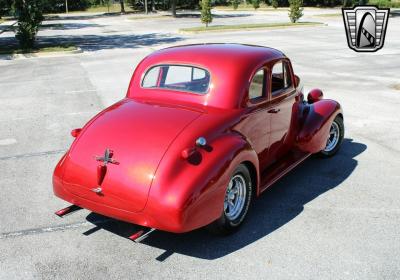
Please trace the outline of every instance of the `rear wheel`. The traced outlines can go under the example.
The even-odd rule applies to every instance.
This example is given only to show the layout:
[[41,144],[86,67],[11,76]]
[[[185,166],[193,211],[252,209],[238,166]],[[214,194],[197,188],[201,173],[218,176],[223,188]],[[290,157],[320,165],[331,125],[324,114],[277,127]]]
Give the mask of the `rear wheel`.
[[242,223],[248,211],[252,199],[253,189],[250,173],[245,165],[241,164],[235,170],[229,181],[225,194],[223,211],[219,219],[208,226],[208,229],[213,233],[221,235],[229,234],[235,231]]
[[328,137],[326,147],[319,154],[323,157],[330,157],[336,154],[338,151],[343,140],[344,134],[344,127],[343,118],[340,116],[336,116],[330,128],[329,136]]

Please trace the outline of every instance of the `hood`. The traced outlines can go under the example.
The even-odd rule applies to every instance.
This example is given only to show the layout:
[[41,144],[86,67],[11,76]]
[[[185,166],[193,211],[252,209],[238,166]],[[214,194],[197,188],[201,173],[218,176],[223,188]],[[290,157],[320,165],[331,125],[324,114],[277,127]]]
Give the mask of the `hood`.
[[[105,110],[86,125],[72,146],[68,155],[68,162],[63,178],[64,186],[76,195],[111,207],[133,212],[142,210],[145,206],[152,182],[161,159],[175,138],[193,121],[200,116],[201,112],[177,106],[141,102],[131,99],[124,99]],[[112,162],[108,162],[104,169],[104,163],[99,157],[111,158]],[[92,190],[101,187],[101,193],[97,193]],[[107,149],[112,152],[108,156],[104,156]]]

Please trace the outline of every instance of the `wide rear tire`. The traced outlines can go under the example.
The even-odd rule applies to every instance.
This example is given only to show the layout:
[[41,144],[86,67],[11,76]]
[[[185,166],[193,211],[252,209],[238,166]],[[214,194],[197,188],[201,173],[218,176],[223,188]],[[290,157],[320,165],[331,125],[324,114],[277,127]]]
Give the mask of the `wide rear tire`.
[[233,173],[226,189],[223,211],[219,219],[210,224],[207,228],[212,233],[219,235],[227,235],[232,233],[238,229],[243,222],[249,210],[253,196],[253,185],[250,173],[248,169],[244,164],[240,164]]

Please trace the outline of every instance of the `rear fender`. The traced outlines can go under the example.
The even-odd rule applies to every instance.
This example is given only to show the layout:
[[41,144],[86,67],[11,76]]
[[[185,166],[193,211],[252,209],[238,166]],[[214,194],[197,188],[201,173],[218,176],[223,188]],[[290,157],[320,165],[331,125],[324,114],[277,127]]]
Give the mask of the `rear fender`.
[[336,116],[342,112],[342,110],[339,103],[333,100],[324,99],[312,104],[306,104],[304,108],[301,124],[301,128],[296,138],[296,145],[301,151],[309,153],[315,153],[319,152],[325,148],[331,124]]
[[[249,144],[240,134],[234,133],[229,133],[212,140],[206,148],[197,148],[197,152],[189,159],[183,159],[180,155],[179,149],[171,147],[162,161],[152,185],[147,205],[145,209],[146,213],[150,215],[153,213],[157,214],[157,220],[166,222],[173,221],[172,224],[182,225],[184,228],[174,229],[177,231],[187,231],[204,226],[219,218],[223,210],[223,204],[226,187],[235,168],[241,163],[246,161],[252,163],[258,170],[258,159],[256,154]],[[257,179],[259,177],[257,169]],[[160,209],[165,209],[165,211],[160,211]]]

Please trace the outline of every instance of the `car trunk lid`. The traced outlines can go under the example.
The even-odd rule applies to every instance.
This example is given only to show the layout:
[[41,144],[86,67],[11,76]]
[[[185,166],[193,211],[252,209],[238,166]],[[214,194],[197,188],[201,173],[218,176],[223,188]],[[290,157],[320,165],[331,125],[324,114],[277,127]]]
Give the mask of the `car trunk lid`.
[[[169,146],[182,130],[201,114],[201,112],[181,107],[141,102],[130,99],[125,99],[102,112],[89,123],[83,130],[69,152],[67,169],[63,178],[64,186],[77,196],[112,207],[133,212],[142,210],[145,206],[152,182],[159,163]],[[104,162],[105,158],[115,162]]]

